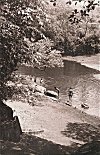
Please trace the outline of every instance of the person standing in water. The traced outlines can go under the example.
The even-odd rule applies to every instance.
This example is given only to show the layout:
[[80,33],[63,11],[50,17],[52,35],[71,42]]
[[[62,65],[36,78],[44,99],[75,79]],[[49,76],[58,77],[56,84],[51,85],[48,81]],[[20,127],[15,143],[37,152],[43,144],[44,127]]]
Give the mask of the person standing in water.
[[71,101],[73,95],[73,91],[71,87],[70,87],[68,91],[69,101]]

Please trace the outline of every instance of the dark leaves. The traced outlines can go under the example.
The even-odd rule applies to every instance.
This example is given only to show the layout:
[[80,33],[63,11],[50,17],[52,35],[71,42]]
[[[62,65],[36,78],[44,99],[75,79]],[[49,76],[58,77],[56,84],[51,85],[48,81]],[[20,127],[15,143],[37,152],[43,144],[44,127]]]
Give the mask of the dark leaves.
[[80,10],[81,15],[83,16],[84,12],[83,10]]
[[56,2],[56,0],[50,0],[50,2]]
[[95,8],[94,4],[92,7],[92,10],[96,9]]
[[93,5],[94,1],[87,1],[90,3],[85,7],[89,8]]
[[74,10],[75,14],[77,14],[78,13],[77,9]]
[[[88,16],[89,16],[90,11],[95,9],[96,6],[100,4],[96,3],[92,0],[93,1],[88,0],[88,4],[83,6],[83,9],[79,10],[78,9],[74,9],[72,13],[69,17],[70,20],[69,20],[71,23],[77,23],[78,25],[79,21],[80,20],[76,20],[77,19],[77,15],[79,12],[79,16],[82,18]],[[65,4],[69,4],[71,2],[69,1]],[[75,2],[75,6],[77,3],[78,2]],[[80,3],[82,0],[79,0]],[[76,19],[74,18],[76,17]],[[71,21],[71,19],[72,19],[72,20]],[[72,22],[72,21],[73,21],[74,22]]]
[[68,20],[71,22],[74,20],[70,19]]
[[77,5],[77,2],[75,2],[75,5]]
[[53,6],[56,6],[56,0],[51,0],[49,1],[53,3]]
[[65,3],[71,5],[72,3],[73,2],[69,1]]
[[53,6],[56,6],[56,3],[54,1]]
[[[89,13],[88,15],[87,10],[80,10],[81,15],[82,17],[85,16],[89,16]],[[89,9],[89,11],[90,11],[90,10]]]
[[90,9],[88,7],[87,12],[90,12]]

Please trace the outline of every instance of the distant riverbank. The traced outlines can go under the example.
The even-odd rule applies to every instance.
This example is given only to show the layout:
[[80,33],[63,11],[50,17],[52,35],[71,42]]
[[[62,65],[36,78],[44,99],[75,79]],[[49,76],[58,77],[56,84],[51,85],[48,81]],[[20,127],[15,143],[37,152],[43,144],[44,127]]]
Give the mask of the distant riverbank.
[[63,59],[64,60],[76,61],[77,62],[82,64],[80,65],[83,65],[87,67],[95,69],[100,71],[100,60],[99,62],[100,57],[100,53],[92,56],[78,56],[74,57],[68,56],[64,56]]
[[[80,63],[82,65],[86,66],[86,67],[94,69],[100,71],[100,53],[92,56],[78,56],[74,57],[70,56],[64,56],[63,59],[64,60],[74,61]],[[95,74],[94,77],[99,80],[100,80],[100,74]]]

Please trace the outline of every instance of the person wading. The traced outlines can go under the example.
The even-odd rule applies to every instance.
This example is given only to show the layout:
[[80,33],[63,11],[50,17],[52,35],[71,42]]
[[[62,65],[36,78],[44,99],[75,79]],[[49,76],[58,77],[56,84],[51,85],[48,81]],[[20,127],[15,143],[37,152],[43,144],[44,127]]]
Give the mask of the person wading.
[[68,91],[69,101],[71,101],[72,100],[73,92],[72,88],[70,87]]

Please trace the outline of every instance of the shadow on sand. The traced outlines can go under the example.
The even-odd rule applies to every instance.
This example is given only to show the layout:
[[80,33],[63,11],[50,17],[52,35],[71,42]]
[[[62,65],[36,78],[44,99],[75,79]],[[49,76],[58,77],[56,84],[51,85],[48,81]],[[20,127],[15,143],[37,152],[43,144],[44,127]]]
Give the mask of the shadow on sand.
[[68,123],[68,125],[67,125],[65,130],[61,132],[63,133],[61,134],[63,134],[68,137],[72,137],[71,138],[85,142],[90,142],[96,140],[100,140],[100,127],[98,127],[98,128],[90,124],[84,123]]
[[70,155],[100,155],[100,128],[99,126],[97,127],[94,126],[86,123],[69,123],[66,127],[66,128],[63,132],[62,130],[62,134],[63,134],[68,137],[72,137],[71,138],[85,142],[86,143],[77,149],[73,151],[75,152]]

